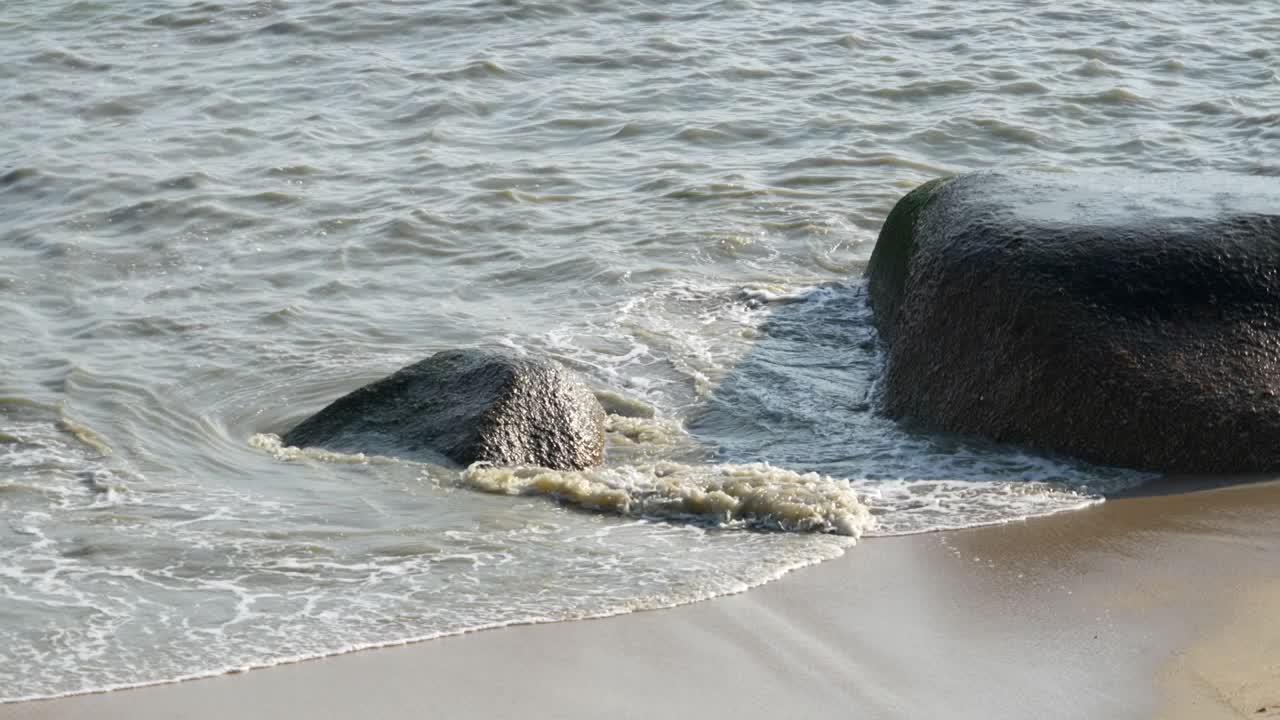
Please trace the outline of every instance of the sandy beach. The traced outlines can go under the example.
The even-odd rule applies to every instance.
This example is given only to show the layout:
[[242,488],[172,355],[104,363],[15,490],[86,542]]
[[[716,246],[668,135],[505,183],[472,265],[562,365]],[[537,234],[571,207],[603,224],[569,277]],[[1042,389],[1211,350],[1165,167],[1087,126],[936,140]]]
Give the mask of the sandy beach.
[[1175,480],[1160,487],[1171,492],[1118,498],[1082,511],[987,528],[867,540],[840,559],[803,570],[750,592],[683,607],[590,621],[516,627],[179,684],[0,706],[0,718],[25,720],[85,717],[182,718],[614,717],[688,716],[749,718],[812,717],[835,712],[865,718],[1213,718],[1280,716],[1280,634],[1271,620],[1280,607],[1280,482],[1263,481],[1216,488],[1204,481]]

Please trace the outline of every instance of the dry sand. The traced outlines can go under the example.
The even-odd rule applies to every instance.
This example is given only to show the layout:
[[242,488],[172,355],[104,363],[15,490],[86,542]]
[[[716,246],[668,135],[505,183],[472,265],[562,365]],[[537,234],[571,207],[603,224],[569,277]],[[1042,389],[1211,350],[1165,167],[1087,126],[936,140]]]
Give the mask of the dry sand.
[[989,528],[867,541],[837,559],[746,593],[679,608],[591,621],[511,628],[180,684],[0,707],[0,718],[152,718],[647,718],[661,717],[796,718],[830,715],[865,718],[1215,718],[1280,716],[1280,630],[1273,621],[1280,609],[1280,483],[1269,481],[1208,490],[1191,481],[1175,481],[1176,494],[1119,498],[1084,511]]

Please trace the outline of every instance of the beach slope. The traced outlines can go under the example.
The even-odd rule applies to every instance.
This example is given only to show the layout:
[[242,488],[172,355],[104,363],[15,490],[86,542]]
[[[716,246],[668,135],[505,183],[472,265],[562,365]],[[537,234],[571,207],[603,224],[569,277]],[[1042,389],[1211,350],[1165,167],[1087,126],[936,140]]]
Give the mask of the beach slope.
[[834,712],[862,718],[1191,718],[1280,716],[1280,636],[1271,622],[1280,607],[1280,486],[1268,480],[1222,487],[1202,480],[1177,480],[1167,493],[1116,498],[1087,510],[993,527],[864,541],[847,555],[746,593],[678,608],[591,621],[517,627],[192,682],[0,707],[0,720],[88,717],[191,718],[511,717],[626,718],[685,716],[748,718],[813,717]]

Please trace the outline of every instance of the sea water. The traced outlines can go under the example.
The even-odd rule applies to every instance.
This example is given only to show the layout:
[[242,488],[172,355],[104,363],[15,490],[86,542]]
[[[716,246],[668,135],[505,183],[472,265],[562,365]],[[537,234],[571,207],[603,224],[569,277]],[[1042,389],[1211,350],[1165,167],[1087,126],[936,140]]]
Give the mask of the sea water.
[[[882,353],[869,318],[861,275],[883,218],[904,191],[936,175],[981,168],[1216,170],[1239,175],[1280,175],[1280,4],[992,2],[987,3],[527,1],[114,2],[26,0],[0,6],[0,639],[0,702],[169,681],[496,626],[616,614],[734,593],[843,552],[859,537],[972,526],[1079,508],[1146,476],[897,424],[877,414]],[[607,462],[600,469],[560,473],[534,468],[448,468],[398,459],[283,447],[278,435],[337,396],[441,349],[480,346],[552,356],[580,373],[609,409]]]

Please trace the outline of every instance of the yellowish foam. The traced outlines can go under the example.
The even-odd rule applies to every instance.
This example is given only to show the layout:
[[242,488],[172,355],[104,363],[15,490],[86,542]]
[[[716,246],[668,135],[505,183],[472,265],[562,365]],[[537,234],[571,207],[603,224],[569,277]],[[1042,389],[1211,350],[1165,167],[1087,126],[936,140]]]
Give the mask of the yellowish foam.
[[397,462],[394,458],[377,455],[370,455],[363,453],[343,453],[317,448],[301,448],[284,445],[280,437],[272,433],[259,433],[249,437],[249,445],[267,452],[279,460],[294,461],[306,459],[335,464],[384,464]]
[[61,426],[82,442],[103,456],[110,456],[113,451],[104,438],[94,430],[69,418],[63,414],[60,419]]
[[678,422],[668,418],[656,418],[630,417],[618,415],[607,415],[606,430],[611,436],[611,441],[638,444],[655,444],[667,446],[688,444],[688,436]]
[[676,519],[695,518],[722,524],[801,532],[823,532],[858,537],[874,526],[874,519],[847,482],[814,473],[803,474],[761,463],[740,465],[726,464],[698,466],[667,462],[603,468],[580,471],[560,471],[529,467],[510,468],[475,464],[462,473],[463,485],[486,492],[516,495],[548,495],[575,507],[624,515]]

